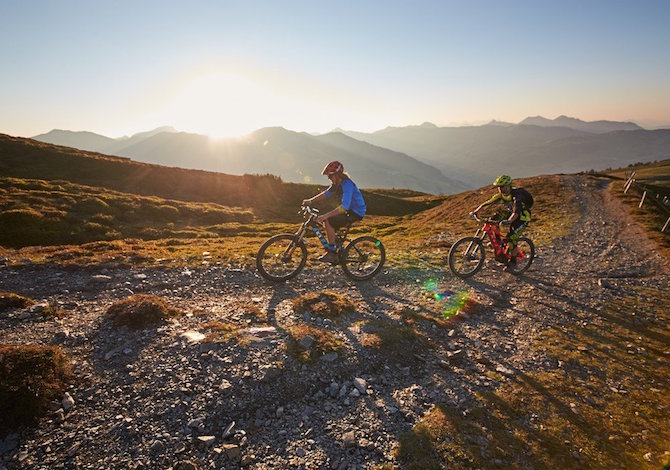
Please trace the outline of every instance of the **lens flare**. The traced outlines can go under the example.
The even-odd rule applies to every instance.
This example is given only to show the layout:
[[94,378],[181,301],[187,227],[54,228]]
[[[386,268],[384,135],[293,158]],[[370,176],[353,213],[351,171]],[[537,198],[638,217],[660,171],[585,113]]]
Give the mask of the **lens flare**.
[[438,281],[432,278],[425,281],[423,285],[423,290],[436,300],[440,305],[441,315],[443,319],[450,318],[460,313],[468,313],[477,303],[474,297],[474,293],[470,290],[454,291],[447,289],[443,290],[439,288]]

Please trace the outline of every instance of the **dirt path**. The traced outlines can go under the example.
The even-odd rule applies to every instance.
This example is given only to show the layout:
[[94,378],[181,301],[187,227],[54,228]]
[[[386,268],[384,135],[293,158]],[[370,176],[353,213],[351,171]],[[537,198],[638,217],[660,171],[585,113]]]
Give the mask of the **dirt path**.
[[[516,279],[490,264],[471,281],[460,281],[441,269],[413,272],[389,269],[372,282],[356,283],[345,280],[337,269],[308,271],[289,284],[269,285],[252,272],[213,266],[200,269],[83,270],[66,272],[50,266],[0,267],[0,289],[54,302],[70,314],[61,321],[43,321],[25,311],[0,312],[0,343],[53,343],[62,345],[76,360],[74,385],[69,390],[75,405],[44,420],[39,429],[25,430],[0,442],[0,468],[163,468],[195,462],[198,468],[365,468],[394,460],[393,445],[438,403],[466,413],[478,403],[477,393],[496,390],[507,377],[525,371],[553,370],[561,366],[536,347],[540,334],[548,328],[576,322],[606,326],[606,317],[597,313],[635,285],[668,290],[668,266],[622,208],[597,181],[581,177],[565,177],[577,194],[581,215],[572,232],[549,247],[540,247],[537,261],[526,275]],[[180,322],[138,333],[117,332],[102,321],[102,313],[115,301],[140,291],[158,294],[189,313]],[[344,348],[312,364],[300,364],[286,349],[290,328],[306,324],[325,329],[340,338]],[[300,295],[328,289],[343,294],[357,304],[357,311],[334,321],[293,312],[291,302]],[[231,322],[244,329],[268,323],[276,330],[257,333],[247,342],[196,343],[181,335],[187,330],[202,330],[202,324],[213,319]],[[446,325],[430,320],[457,298],[479,305],[470,316],[461,315]],[[247,314],[250,303],[260,308],[264,316],[260,320]],[[410,331],[405,320],[407,311],[416,313]],[[518,462],[500,460],[490,465],[519,466]],[[449,302],[436,300],[434,293],[448,293]],[[381,345],[371,346],[372,336],[382,338]]]

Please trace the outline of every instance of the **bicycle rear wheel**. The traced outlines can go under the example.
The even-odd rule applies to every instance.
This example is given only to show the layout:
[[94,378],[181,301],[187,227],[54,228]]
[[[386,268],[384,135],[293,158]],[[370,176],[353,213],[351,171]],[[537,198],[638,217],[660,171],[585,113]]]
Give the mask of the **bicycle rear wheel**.
[[272,281],[284,281],[293,278],[304,268],[307,258],[307,250],[305,244],[293,234],[279,234],[268,239],[260,248],[257,254],[256,261],[257,268],[261,275],[265,278]]
[[355,239],[348,244],[343,251],[341,257],[341,261],[342,267],[346,275],[355,280],[366,280],[375,276],[383,267],[385,260],[385,249],[381,241],[371,236],[364,236]]
[[467,278],[477,273],[483,267],[485,255],[484,248],[481,239],[476,237],[464,237],[453,244],[450,250],[448,260],[449,267],[453,274],[461,278]]
[[517,242],[517,249],[519,254],[516,259],[516,263],[512,263],[508,264],[508,272],[515,274],[520,274],[526,271],[531,265],[535,255],[535,248],[533,242],[528,238],[524,237],[520,237]]

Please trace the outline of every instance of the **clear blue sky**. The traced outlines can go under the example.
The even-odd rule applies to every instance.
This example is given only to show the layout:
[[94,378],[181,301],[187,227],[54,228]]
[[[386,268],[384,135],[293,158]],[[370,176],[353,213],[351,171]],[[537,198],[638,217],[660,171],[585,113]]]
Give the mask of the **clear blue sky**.
[[25,137],[54,129],[88,130],[115,137],[164,125],[218,136],[237,135],[265,126],[282,126],[296,131],[323,132],[337,127],[366,131],[431,121],[440,126],[501,120],[516,122],[531,114],[553,118],[563,114],[587,120],[634,120],[644,125],[670,124],[670,1],[419,1],[322,1],[318,0],[168,1],[0,0],[0,132]]

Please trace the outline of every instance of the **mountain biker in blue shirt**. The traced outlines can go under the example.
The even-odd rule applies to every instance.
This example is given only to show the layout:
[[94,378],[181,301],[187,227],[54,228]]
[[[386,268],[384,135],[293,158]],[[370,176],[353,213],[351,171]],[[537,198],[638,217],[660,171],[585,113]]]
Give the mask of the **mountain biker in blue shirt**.
[[318,217],[317,222],[325,223],[326,235],[329,245],[325,254],[318,258],[319,261],[334,263],[338,261],[336,253],[336,231],[340,228],[360,220],[366,215],[366,205],[359,189],[344,170],[343,165],[338,161],[332,161],[326,165],[322,173],[332,181],[330,187],[312,198],[303,200],[302,205],[310,205],[321,200],[326,199],[335,194],[340,197],[341,203],[338,207]]

